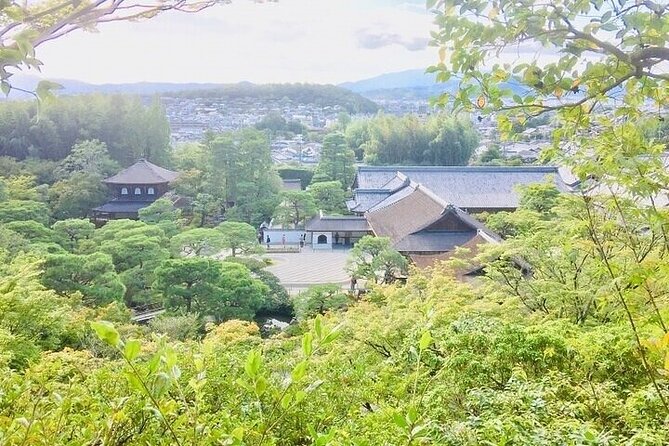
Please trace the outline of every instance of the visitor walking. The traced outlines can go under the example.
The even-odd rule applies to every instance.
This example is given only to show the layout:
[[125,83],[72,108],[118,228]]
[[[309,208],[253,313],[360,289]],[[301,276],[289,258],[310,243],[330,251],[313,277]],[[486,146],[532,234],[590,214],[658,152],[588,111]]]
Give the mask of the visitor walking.
[[269,235],[266,237],[266,241],[267,249],[269,249],[271,240]]

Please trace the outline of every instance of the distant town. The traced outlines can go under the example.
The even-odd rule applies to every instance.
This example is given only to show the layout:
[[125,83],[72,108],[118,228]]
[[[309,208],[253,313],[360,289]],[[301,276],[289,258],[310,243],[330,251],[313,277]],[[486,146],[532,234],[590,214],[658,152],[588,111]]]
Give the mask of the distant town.
[[[278,113],[287,121],[300,123],[307,131],[305,135],[298,134],[291,138],[273,139],[271,143],[272,157],[276,164],[293,163],[310,165],[318,163],[322,143],[310,140],[308,133],[320,134],[336,125],[340,114],[348,112],[342,105],[321,105],[297,102],[287,98],[272,100],[245,97],[232,99],[203,97],[184,97],[162,96],[161,101],[165,108],[170,125],[172,144],[197,142],[202,140],[206,132],[219,132],[236,130],[254,126],[270,113]],[[549,144],[549,138],[552,128],[548,122],[526,127],[515,141],[500,141],[494,117],[473,115],[472,121],[480,136],[480,145],[475,154],[480,155],[493,146],[498,148],[502,158],[518,159],[523,163],[531,163],[537,160],[540,152]],[[398,116],[411,114],[424,118],[435,112],[435,108],[430,105],[427,99],[415,98],[389,98],[374,98],[383,113]],[[358,113],[350,116],[353,120],[370,118],[373,113]]]

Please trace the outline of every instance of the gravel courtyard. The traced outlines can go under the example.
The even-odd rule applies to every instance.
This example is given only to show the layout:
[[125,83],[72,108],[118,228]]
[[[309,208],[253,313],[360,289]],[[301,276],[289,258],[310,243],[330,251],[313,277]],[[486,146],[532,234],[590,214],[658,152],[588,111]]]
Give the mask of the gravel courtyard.
[[337,283],[347,288],[350,283],[350,277],[345,270],[345,266],[349,251],[341,249],[333,250],[314,251],[306,246],[301,253],[287,253],[267,254],[263,257],[272,259],[274,263],[266,269],[276,275],[290,294],[296,294],[312,285],[330,283]]

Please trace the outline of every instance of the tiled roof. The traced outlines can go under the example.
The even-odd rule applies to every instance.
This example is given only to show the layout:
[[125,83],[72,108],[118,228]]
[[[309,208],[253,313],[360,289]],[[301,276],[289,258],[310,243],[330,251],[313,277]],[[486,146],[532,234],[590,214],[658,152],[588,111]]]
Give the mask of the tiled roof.
[[306,223],[305,228],[306,231],[328,232],[366,232],[371,230],[365,217],[351,216],[326,216],[322,214],[316,216]]
[[372,207],[389,196],[390,196],[392,192],[387,190],[358,190],[355,191],[353,200],[347,201],[347,206],[350,211],[358,213],[363,213],[367,211]]
[[480,238],[489,242],[499,242],[499,237],[487,227],[458,207],[446,203],[430,190],[422,185],[412,184],[402,190],[403,196],[391,202],[384,202],[383,206],[379,205],[365,214],[375,235],[389,237],[395,249],[401,252],[440,252],[453,251],[455,247],[465,245],[475,238]]
[[[407,183],[402,186],[402,177],[408,178],[411,183],[417,183],[427,187],[444,201],[465,209],[515,209],[519,203],[518,186],[553,181],[559,190],[568,191],[569,187],[563,182],[556,167],[542,166],[524,166],[520,167],[492,166],[362,166],[357,169],[354,200],[364,199],[356,210],[365,208],[370,209],[379,204],[381,200],[371,205],[369,203],[373,198],[380,197],[383,190],[392,193],[399,193],[402,187],[409,187]],[[374,195],[367,195],[366,191],[374,191]]]
[[445,208],[444,204],[435,200],[420,187],[416,187],[408,195],[388,206],[367,213],[366,217],[375,234],[379,236],[389,237],[394,244],[432,222],[438,220]]
[[409,235],[400,240],[394,245],[394,249],[401,252],[445,252],[454,250],[457,246],[462,246],[477,236],[477,230],[472,230],[468,231],[460,231],[456,232],[448,231],[424,231]]
[[456,268],[454,272],[456,275],[461,277],[481,269],[482,265],[473,259],[479,254],[481,246],[490,241],[483,237],[479,233],[464,244],[457,246],[468,249],[465,251],[457,252],[456,250],[440,253],[412,253],[408,256],[416,266],[420,268],[425,268],[433,266],[438,262],[447,260],[458,259],[466,263]]
[[163,168],[141,158],[134,164],[123,170],[115,175],[103,180],[106,184],[157,184],[168,183],[176,179],[180,173]]

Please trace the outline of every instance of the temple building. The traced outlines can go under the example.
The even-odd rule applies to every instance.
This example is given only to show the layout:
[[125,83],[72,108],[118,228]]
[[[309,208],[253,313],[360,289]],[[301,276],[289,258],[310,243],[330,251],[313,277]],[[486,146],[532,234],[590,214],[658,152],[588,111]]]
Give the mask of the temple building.
[[[550,182],[561,192],[571,191],[571,185],[563,179],[556,167],[544,166],[359,166],[353,187],[353,198],[347,202],[348,210],[355,215],[342,217],[319,214],[306,224],[307,238],[315,249],[330,249],[353,244],[366,234],[389,238],[392,246],[418,267],[429,267],[437,261],[449,259],[456,255],[461,258],[458,248],[467,248],[470,260],[476,255],[483,244],[500,243],[500,237],[470,214],[485,212],[514,211],[519,205],[521,186]],[[480,267],[473,264],[470,269],[459,271],[458,275],[476,274]]]
[[557,167],[546,166],[369,166],[360,166],[353,185],[353,197],[347,204],[349,211],[357,215],[363,215],[372,208],[382,206],[384,201],[392,202],[412,192],[411,184],[420,184],[427,188],[443,201],[458,207],[469,213],[506,211],[513,211],[518,207],[520,196],[519,186],[541,183],[551,182],[561,191],[566,192],[571,190],[570,185],[565,182]]
[[107,220],[122,219],[137,219],[139,210],[149,205],[169,192],[171,183],[179,177],[179,173],[158,166],[144,159],[140,159],[136,163],[103,181],[110,189],[113,196],[112,200],[92,210],[92,219],[97,224],[104,224]]

